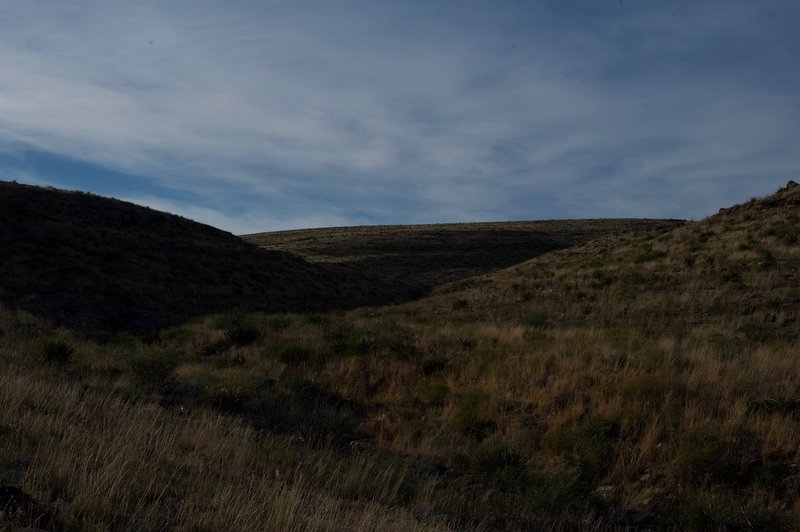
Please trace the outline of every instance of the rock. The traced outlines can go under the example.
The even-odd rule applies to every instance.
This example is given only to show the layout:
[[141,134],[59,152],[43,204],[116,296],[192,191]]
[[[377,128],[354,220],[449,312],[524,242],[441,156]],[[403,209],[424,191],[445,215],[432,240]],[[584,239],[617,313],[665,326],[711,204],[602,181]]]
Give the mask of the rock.
[[350,441],[348,445],[352,451],[363,451],[371,449],[375,447],[376,443],[375,439],[371,438],[364,438],[366,439],[361,439]]
[[615,486],[611,485],[605,485],[598,487],[595,491],[599,496],[605,500],[609,500],[613,497],[616,490]]
[[789,180],[785,188],[788,189],[789,189],[800,186],[798,183],[793,180]]

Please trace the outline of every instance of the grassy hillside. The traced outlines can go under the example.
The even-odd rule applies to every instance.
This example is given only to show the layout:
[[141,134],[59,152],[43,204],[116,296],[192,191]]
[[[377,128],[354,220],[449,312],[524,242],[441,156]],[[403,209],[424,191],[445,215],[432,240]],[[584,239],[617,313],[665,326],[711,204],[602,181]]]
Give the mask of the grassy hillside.
[[427,293],[437,286],[477,275],[490,273],[525,261],[548,252],[584,243],[610,234],[677,226],[681,221],[628,219],[624,220],[570,220],[419,225],[369,226],[285,231],[244,235],[243,239],[266,249],[292,252],[309,261],[347,272],[356,277],[369,276],[386,290],[395,289],[395,294],[387,294],[389,301],[407,300]]
[[[611,231],[669,223],[653,221],[554,222],[536,224],[467,226],[393,230],[323,230],[302,232],[254,234],[247,239],[269,249],[261,249],[228,233],[176,216],[112,199],[87,194],[0,182],[0,301],[73,326],[91,329],[151,331],[201,315],[232,310],[277,312],[342,309],[399,302],[418,297],[441,283],[517,263],[544,251],[572,245]],[[358,265],[303,260],[314,250],[341,257]],[[397,256],[405,248],[408,256]]]
[[23,311],[0,311],[0,506],[11,508],[5,522],[56,528],[386,530],[609,530],[655,528],[661,530],[794,530],[800,526],[800,360],[797,356],[800,336],[800,187],[792,186],[696,223],[607,236],[577,247],[552,252],[505,270],[439,287],[430,297],[396,306],[323,313],[224,314],[199,317],[146,339],[119,337],[99,341],[67,329],[53,329]]
[[337,274],[284,252],[262,250],[228,233],[187,219],[116,200],[82,193],[0,182],[0,302],[88,330],[95,329],[150,331],[203,314],[233,310],[291,311],[348,308],[382,300],[380,292],[368,286],[355,287]]

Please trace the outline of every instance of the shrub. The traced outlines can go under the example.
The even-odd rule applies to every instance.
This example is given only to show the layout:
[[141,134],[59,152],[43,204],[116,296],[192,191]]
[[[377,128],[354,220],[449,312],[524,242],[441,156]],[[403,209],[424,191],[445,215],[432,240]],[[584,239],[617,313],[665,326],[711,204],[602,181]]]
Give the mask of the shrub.
[[420,364],[419,368],[423,375],[430,376],[441,372],[448,366],[448,359],[443,357],[431,357],[423,360]]
[[288,365],[307,363],[311,358],[312,354],[310,350],[297,346],[288,346],[279,351],[277,355],[278,360]]
[[417,388],[416,395],[422,402],[430,404],[441,405],[443,404],[446,398],[449,393],[449,389],[447,385],[443,383],[438,383],[423,383]]
[[52,363],[65,364],[69,362],[74,351],[74,346],[64,340],[58,339],[46,341],[41,348],[41,354],[46,361]]
[[130,364],[133,375],[138,384],[159,388],[165,383],[170,376],[177,363],[175,356],[168,354],[158,352],[154,353],[144,353],[132,358]]
[[225,332],[225,338],[232,346],[241,347],[254,343],[260,336],[260,331],[257,327],[250,325],[239,324],[229,327]]
[[286,314],[282,315],[277,315],[271,316],[265,320],[265,323],[268,328],[275,330],[282,330],[287,328],[293,324],[294,320],[293,316]]
[[227,354],[216,360],[216,367],[221,369],[235,367],[243,365],[245,363],[245,359],[240,353],[232,356]]
[[461,310],[466,309],[468,305],[468,301],[465,299],[460,298],[453,301],[451,307],[452,305],[452,310]]
[[528,473],[525,458],[519,450],[502,441],[491,441],[480,446],[469,459],[469,468],[472,473],[478,476],[481,480],[489,482],[502,489],[523,486],[528,482]]
[[251,399],[250,395],[241,389],[233,387],[219,386],[213,386],[205,389],[202,395],[202,401],[207,404],[215,408],[224,412],[235,413],[242,413],[246,403]]
[[577,469],[581,477],[593,482],[599,480],[606,475],[612,464],[614,456],[615,443],[619,435],[619,426],[617,422],[600,417],[594,416],[585,419],[578,427],[561,429],[545,439],[545,443],[549,450],[559,455],[566,464]]
[[218,408],[234,411],[238,409],[243,410],[248,419],[255,427],[276,432],[292,433],[311,445],[320,446],[328,444],[342,445],[351,440],[362,417],[361,406],[328,391],[316,383],[302,379],[291,378],[277,383],[269,392],[254,399],[246,395],[240,390],[229,389],[224,392],[219,389],[210,389],[206,394],[212,404]]
[[470,436],[477,439],[482,439],[494,426],[495,424],[485,418],[484,410],[489,397],[487,393],[481,390],[471,390],[464,396],[452,415],[451,423],[453,428],[462,435]]
[[337,356],[354,355],[365,355],[373,351],[376,347],[374,338],[366,331],[357,329],[352,325],[345,323],[336,323],[326,329],[325,336],[330,343],[332,353]]
[[669,504],[659,508],[658,514],[665,524],[683,530],[743,530],[771,532],[794,530],[797,523],[784,511],[763,506],[754,502],[745,503],[727,494],[712,494],[704,492],[689,491]]
[[731,455],[733,451],[728,443],[710,429],[698,428],[686,433],[683,438],[673,463],[673,472],[677,480],[694,485],[699,485],[711,480],[729,479],[735,477],[737,473],[736,466],[733,462]]

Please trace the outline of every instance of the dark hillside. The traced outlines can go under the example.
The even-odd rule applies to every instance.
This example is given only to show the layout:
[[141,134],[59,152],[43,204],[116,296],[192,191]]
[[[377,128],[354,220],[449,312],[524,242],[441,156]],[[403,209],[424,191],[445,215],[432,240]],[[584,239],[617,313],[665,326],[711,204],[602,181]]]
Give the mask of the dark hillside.
[[3,182],[0,186],[0,296],[6,304],[62,320],[72,326],[107,329],[150,330],[182,321],[191,316],[233,309],[275,311],[316,309],[338,305],[345,307],[362,302],[348,300],[347,295],[337,292],[337,282],[319,268],[287,253],[259,249],[226,232],[179,217],[124,202],[83,193],[40,188]]

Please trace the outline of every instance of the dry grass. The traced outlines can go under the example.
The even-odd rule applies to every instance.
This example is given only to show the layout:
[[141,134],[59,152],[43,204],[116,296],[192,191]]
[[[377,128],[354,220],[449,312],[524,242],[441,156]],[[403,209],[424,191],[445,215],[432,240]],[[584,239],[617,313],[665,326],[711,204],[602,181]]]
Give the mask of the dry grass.
[[[23,313],[0,314],[0,352],[3,461],[27,460],[18,484],[66,525],[78,528],[223,528],[336,529],[427,529],[447,525],[457,529],[621,529],[642,518],[651,525],[674,530],[791,530],[800,524],[800,368],[798,356],[800,287],[800,191],[796,187],[677,229],[609,237],[548,254],[508,270],[447,285],[425,300],[389,307],[359,309],[348,313],[206,316],[147,338],[86,339],[68,330],[53,331]],[[66,362],[46,361],[42,346],[55,340],[75,347]]]
[[395,505],[405,497],[408,472],[401,463],[366,453],[337,456],[328,451],[305,448],[288,439],[258,433],[235,418],[203,411],[167,411],[153,403],[133,402],[77,385],[32,379],[29,373],[10,368],[0,376],[0,421],[3,465],[15,463],[18,469],[4,472],[6,482],[13,480],[37,501],[48,501],[34,510],[26,508],[16,518],[17,524],[72,529],[215,530],[348,530],[385,530],[388,526],[411,530],[447,529],[434,518],[422,521]]

